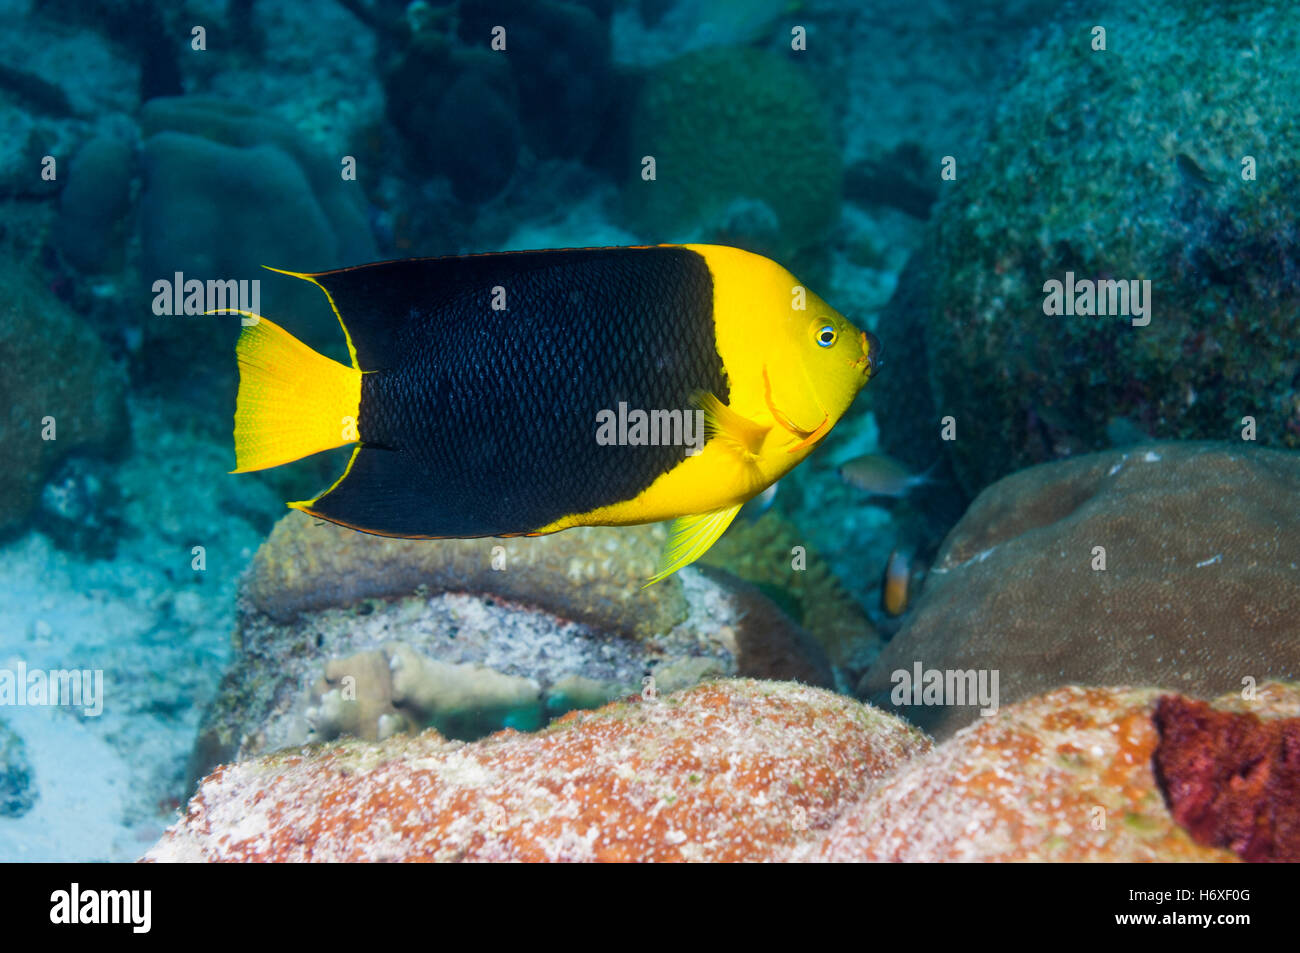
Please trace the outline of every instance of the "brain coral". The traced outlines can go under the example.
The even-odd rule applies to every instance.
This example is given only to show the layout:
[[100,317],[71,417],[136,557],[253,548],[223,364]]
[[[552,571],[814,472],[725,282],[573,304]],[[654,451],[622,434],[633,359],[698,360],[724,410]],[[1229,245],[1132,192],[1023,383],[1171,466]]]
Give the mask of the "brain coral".
[[[1300,45],[1300,24],[1287,3],[1157,1],[1139,9],[1113,2],[1105,14],[1067,15],[1025,62],[1019,82],[1005,95],[980,148],[958,158],[958,179],[948,185],[920,253],[925,263],[903,275],[899,297],[925,305],[918,314],[890,313],[914,326],[897,334],[923,338],[928,363],[917,382],[933,390],[918,402],[915,389],[883,387],[877,395],[890,449],[905,453],[911,421],[930,428],[929,401],[958,420],[958,439],[945,445],[967,490],[973,494],[1000,476],[1032,463],[1109,446],[1108,425],[1161,438],[1227,439],[1252,415],[1264,445],[1300,447],[1300,367],[1295,360],[1300,274],[1295,251],[1300,244],[1294,197],[1300,186],[1300,126],[1294,122],[1294,104],[1300,97],[1300,59],[1281,53]],[[1046,315],[1044,285],[1069,273],[1081,280],[1150,280],[1150,324],[1134,327],[1127,316]],[[1108,49],[1093,51],[1091,27],[1106,24]],[[1242,179],[1248,156],[1257,177]]]
[[[1168,442],[1090,455],[1020,471],[985,490],[945,541],[913,613],[859,685],[860,694],[888,707],[897,672],[916,669],[997,671],[1003,705],[1060,685],[1155,684],[1206,697],[1242,687],[1243,679],[1300,678],[1300,455],[1234,444]],[[904,706],[909,718],[942,737],[976,717],[976,706]]]
[[924,736],[901,721],[833,693],[788,683],[726,679],[653,700],[615,703],[595,712],[573,713],[540,734],[501,733],[467,746],[445,742],[436,733],[392,738],[380,745],[355,742],[225,766],[204,781],[185,815],[145,857],[152,861],[543,860],[645,861],[762,859],[778,848],[812,838],[829,823],[843,800],[866,793],[899,764],[930,746]]
[[801,253],[822,242],[838,216],[841,188],[841,160],[820,95],[793,62],[775,55],[748,49],[711,49],[691,53],[660,67],[647,78],[629,120],[636,161],[649,154],[656,158],[656,180],[643,182],[639,174],[626,191],[628,211],[647,238],[657,241],[678,241],[690,238],[732,239],[796,268]]

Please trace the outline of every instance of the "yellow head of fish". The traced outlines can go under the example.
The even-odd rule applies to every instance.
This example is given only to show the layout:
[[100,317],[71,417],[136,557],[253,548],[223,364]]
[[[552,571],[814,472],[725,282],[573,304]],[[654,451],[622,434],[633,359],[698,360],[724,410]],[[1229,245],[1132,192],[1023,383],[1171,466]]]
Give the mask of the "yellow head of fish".
[[719,352],[727,369],[730,388],[729,408],[744,418],[771,426],[769,439],[764,442],[760,462],[766,476],[778,477],[805,457],[845,413],[860,390],[881,367],[880,346],[874,336],[854,326],[783,267],[766,258],[734,248],[719,246],[690,246],[705,257],[714,281],[714,312]]

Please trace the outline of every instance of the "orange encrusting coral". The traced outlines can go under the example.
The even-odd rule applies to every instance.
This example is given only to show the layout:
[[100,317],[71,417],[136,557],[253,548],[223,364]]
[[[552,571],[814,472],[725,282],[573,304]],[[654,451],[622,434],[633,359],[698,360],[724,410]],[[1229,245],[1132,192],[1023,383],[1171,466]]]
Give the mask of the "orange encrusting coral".
[[902,721],[832,693],[799,685],[738,680],[705,684],[660,700],[615,703],[596,712],[574,712],[538,735],[506,731],[472,744],[448,743],[433,733],[389,740],[382,748],[361,743],[328,746],[309,757],[280,755],[220,768],[204,782],[184,818],[150,854],[148,859],[262,861],[452,860],[584,861],[758,860],[810,837],[901,763],[930,745],[921,733]]
[[[1233,861],[1235,854],[1196,842],[1167,810],[1152,764],[1160,737],[1153,716],[1160,694],[1159,690],[1064,687],[1020,703],[968,727],[926,755],[912,761],[838,818],[819,843],[798,845],[790,859],[918,861]],[[1265,716],[1290,715],[1300,706],[1300,687],[1272,682],[1258,711]],[[1213,704],[1223,708],[1238,708],[1243,704],[1237,696],[1224,696]]]

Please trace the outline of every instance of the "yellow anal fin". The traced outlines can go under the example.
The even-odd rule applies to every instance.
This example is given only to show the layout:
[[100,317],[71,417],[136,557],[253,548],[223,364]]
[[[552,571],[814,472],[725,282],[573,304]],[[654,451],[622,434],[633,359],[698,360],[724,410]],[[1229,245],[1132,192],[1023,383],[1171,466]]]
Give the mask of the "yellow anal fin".
[[719,438],[730,449],[747,462],[758,458],[763,442],[770,428],[758,424],[733,410],[711,392],[699,391],[693,395],[693,401],[704,411],[706,437]]
[[732,507],[677,518],[671,523],[669,539],[662,555],[659,569],[641,588],[645,588],[663,579],[700,558],[725,531],[739,512],[743,504],[737,504]]

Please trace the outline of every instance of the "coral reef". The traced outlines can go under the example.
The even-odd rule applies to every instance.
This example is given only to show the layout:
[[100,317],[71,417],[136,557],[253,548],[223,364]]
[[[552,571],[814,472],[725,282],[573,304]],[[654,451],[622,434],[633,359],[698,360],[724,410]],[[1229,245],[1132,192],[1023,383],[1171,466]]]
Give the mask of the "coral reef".
[[515,91],[506,57],[483,50],[464,50],[441,37],[418,38],[418,42],[392,63],[384,74],[388,118],[400,135],[408,166],[421,175],[440,173],[449,177],[454,195],[464,203],[487,201],[497,195],[512,177],[518,160],[521,136]]
[[28,812],[36,802],[31,768],[23,741],[5,722],[0,721],[0,817],[18,817]]
[[[701,564],[722,568],[757,586],[784,608],[820,643],[832,665],[844,671],[847,684],[852,687],[884,646],[867,616],[796,525],[774,510],[753,521],[737,521],[702,559]],[[803,568],[794,568],[795,547],[802,547]]]
[[910,705],[895,709],[889,700],[896,671],[977,670],[999,672],[1003,704],[1064,684],[1161,684],[1204,698],[1240,686],[1243,678],[1300,678],[1300,590],[1294,577],[1300,561],[1300,517],[1293,503],[1300,495],[1300,456],[1238,444],[1169,442],[1089,455],[1023,470],[984,490],[949,536],[931,570],[918,604],[859,686],[859,695],[898,711],[942,738],[975,717],[976,707]]
[[[723,572],[690,570],[643,591],[664,535],[661,527],[580,528],[545,537],[430,541],[391,539],[353,532],[294,512],[282,519],[256,555],[244,588],[234,662],[200,732],[191,769],[195,778],[219,763],[347,733],[370,739],[432,725],[451,738],[474,739],[500,727],[533,728],[579,705],[595,705],[641,689],[643,676],[653,675],[658,690],[670,691],[716,675],[740,675],[832,685],[834,678],[821,645],[757,589]],[[351,675],[351,697],[343,697],[342,676]]]
[[136,165],[134,143],[118,135],[102,134],[85,143],[71,161],[67,182],[61,194],[54,242],[73,266],[84,272],[93,273],[118,271],[124,266],[127,232],[131,207],[131,184]]
[[433,732],[390,739],[378,746],[357,741],[222,767],[204,782],[181,819],[145,857],[152,861],[201,860],[482,860],[727,861],[760,859],[807,838],[830,822],[840,802],[866,793],[898,764],[929,746],[922,735],[902,722],[829,692],[792,684],[739,680],[707,683],[672,696],[615,703],[595,712],[571,714],[540,734],[505,732],[467,746],[446,742]]
[[36,524],[60,547],[87,553],[97,558],[110,558],[114,555],[121,526],[122,505],[116,470],[101,459],[79,456],[70,456],[55,470],[42,490]]
[[576,2],[569,0],[541,0],[514,8],[508,18],[503,18],[501,6],[493,0],[461,0],[458,7],[460,40],[468,44],[486,43],[494,26],[508,23],[507,57],[518,97],[518,114],[525,141],[538,156],[583,158],[599,135],[612,90],[609,25],[609,2]]
[[373,599],[423,592],[490,592],[504,599],[526,602],[576,621],[594,623],[613,630],[644,637],[670,629],[686,617],[686,603],[680,585],[671,583],[642,590],[642,582],[653,574],[665,534],[660,526],[645,526],[614,529],[578,528],[544,537],[501,539],[402,540],[364,534],[313,519],[295,510],[281,519],[256,555],[245,592],[253,608],[276,622],[288,622],[301,613]]
[[[893,861],[1231,861],[1237,858],[1229,851],[1198,844],[1167,809],[1152,760],[1163,741],[1154,716],[1163,696],[1158,690],[1065,687],[1007,708],[959,733],[924,756],[912,760],[839,817],[819,842],[801,846],[790,859]],[[1215,701],[1215,707],[1232,711],[1254,710],[1263,717],[1293,717],[1300,708],[1300,686],[1273,683],[1261,686],[1256,703],[1231,694]]]
[[[654,70],[646,79],[630,118],[633,180],[625,189],[626,208],[636,227],[651,241],[709,240],[740,245],[775,258],[811,284],[818,270],[818,250],[838,217],[841,186],[840,157],[821,98],[796,64],[775,54],[745,49],[710,49],[693,52]],[[641,158],[647,154],[656,157],[656,179],[644,182],[639,175]]]
[[[931,427],[927,399],[957,420],[958,439],[945,445],[960,478],[970,494],[1025,465],[1109,446],[1107,428],[1119,419],[1155,438],[1227,439],[1252,415],[1264,445],[1300,447],[1300,401],[1292,353],[1300,279],[1292,254],[1300,238],[1290,199],[1300,181],[1293,104],[1300,89],[1300,68],[1293,59],[1274,62],[1260,50],[1300,42],[1300,24],[1280,5],[1245,7],[1223,0],[1192,7],[1164,0],[1135,13],[1113,3],[1105,17],[1068,15],[1050,30],[995,113],[980,151],[962,154],[920,252],[925,266],[907,270],[898,293],[915,299],[922,281],[930,305],[916,316],[928,358],[925,402],[910,388],[881,388],[877,405],[899,434],[886,433],[887,448],[905,459],[910,427]],[[1080,280],[1151,281],[1150,325],[1133,326],[1128,315],[1044,314],[1045,281],[1066,279],[1067,271]],[[1106,22],[1113,44],[1094,52],[1086,34],[1094,23]],[[1259,164],[1257,179],[1243,178],[1247,156]]]
[[[1208,706],[1150,688],[1061,688],[999,711],[937,747],[907,723],[848,699],[796,684],[727,679],[656,697],[634,696],[591,712],[571,713],[538,734],[503,732],[470,744],[449,743],[435,732],[275,754],[220,768],[202,783],[184,815],[146,856],[147,860],[472,860],[1123,861],[1234,861],[1238,854],[1201,840],[1205,820],[1231,815],[1243,859],[1291,859],[1294,848],[1294,731],[1300,708],[1300,684],[1264,683],[1254,693],[1225,695]],[[1253,740],[1254,775],[1242,775],[1224,742],[1232,735]],[[1185,813],[1213,788],[1214,811]],[[1191,802],[1171,793],[1174,786],[1191,793]]]
[[326,662],[323,682],[317,684],[318,705],[306,711],[313,739],[328,740],[347,735],[374,741],[402,732],[431,727],[452,738],[480,737],[504,725],[519,730],[534,730],[541,726],[543,709],[538,683],[532,679],[502,674],[480,664],[449,664],[428,658],[404,643],[390,643],[381,648]]
[[[295,334],[325,353],[346,358],[336,319],[320,291],[307,283],[275,276],[260,267],[265,264],[297,271],[319,271],[375,259],[376,252],[359,183],[341,178],[340,155],[327,157],[321,147],[292,126],[267,117],[247,105],[198,96],[155,98],[142,108],[144,186],[139,203],[140,271],[149,284],[178,272],[202,279],[263,279],[261,309],[267,316],[291,315]],[[148,324],[148,341],[180,351],[179,368],[192,368],[196,354],[228,364],[232,324],[228,317],[162,317]]]
[[[1155,724],[1161,738],[1154,754],[1155,768],[1172,815],[1201,844],[1211,847],[1227,847],[1247,861],[1267,860],[1300,862],[1300,721],[1300,717],[1262,719],[1253,712],[1218,711],[1206,703],[1175,696],[1161,697],[1155,712]],[[1261,701],[1268,703],[1270,688],[1264,687]]]
[[0,472],[0,533],[21,526],[38,501],[46,479],[57,464],[73,450],[87,454],[120,452],[129,433],[123,400],[124,376],[94,332],[42,285],[36,272],[12,261],[0,265],[0,285],[6,290],[0,305],[0,362],[6,370],[0,380],[0,405],[7,409],[0,421],[0,438],[9,457]]

